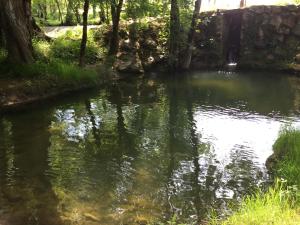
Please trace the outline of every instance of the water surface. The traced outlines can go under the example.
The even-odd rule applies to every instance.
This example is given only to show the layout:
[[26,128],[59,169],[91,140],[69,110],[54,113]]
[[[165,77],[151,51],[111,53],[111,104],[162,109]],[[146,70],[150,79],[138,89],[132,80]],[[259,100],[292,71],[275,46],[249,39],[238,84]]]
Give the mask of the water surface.
[[174,214],[178,215],[179,220],[190,224],[203,221],[211,209],[215,209],[220,213],[225,213],[230,205],[269,180],[263,163],[272,152],[272,146],[282,126],[289,124],[297,126],[300,120],[299,114],[300,104],[300,79],[292,77],[263,74],[244,74],[215,72],[203,73],[190,73],[186,77],[158,79],[153,75],[147,78],[116,82],[94,91],[86,93],[81,93],[48,102],[18,113],[0,116],[0,225],[27,225],[103,224],[107,225],[124,224],[145,224],[169,220]]

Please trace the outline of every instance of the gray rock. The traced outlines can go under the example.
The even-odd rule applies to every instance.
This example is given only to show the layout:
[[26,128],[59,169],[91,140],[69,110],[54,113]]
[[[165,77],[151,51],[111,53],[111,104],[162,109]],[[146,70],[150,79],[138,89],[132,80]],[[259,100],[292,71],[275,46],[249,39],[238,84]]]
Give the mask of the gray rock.
[[282,11],[282,7],[280,6],[272,6],[271,8],[271,12],[275,14],[280,14]]
[[295,58],[296,63],[299,64],[300,64],[300,54],[297,54]]
[[279,28],[282,23],[282,19],[281,16],[273,16],[270,22],[271,26],[272,24],[276,29],[280,29]]
[[267,60],[272,61],[275,59],[275,56],[271,54],[270,54],[268,55],[267,56]]
[[292,31],[293,34],[300,37],[300,23],[297,23],[293,30]]
[[285,17],[284,17],[282,21],[282,24],[288,27],[288,28],[292,28],[295,27],[296,23],[296,17],[292,15],[289,16]]
[[282,34],[289,35],[290,33],[290,28],[283,26],[282,26],[276,31],[280,34]]
[[142,65],[142,63],[139,57],[137,52],[135,53],[124,53],[119,56],[114,65],[115,69],[120,72],[123,73],[130,73],[139,74],[144,73],[144,69]]
[[288,10],[291,12],[294,12],[298,10],[296,9],[298,9],[296,5],[287,5],[286,8]]

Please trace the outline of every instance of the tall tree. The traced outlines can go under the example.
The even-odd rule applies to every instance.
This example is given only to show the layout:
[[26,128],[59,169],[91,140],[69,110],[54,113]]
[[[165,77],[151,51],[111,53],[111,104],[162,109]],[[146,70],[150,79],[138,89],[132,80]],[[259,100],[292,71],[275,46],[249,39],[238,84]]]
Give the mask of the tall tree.
[[6,46],[8,53],[8,60],[13,62],[20,63],[32,63],[34,60],[33,56],[32,39],[32,28],[31,5],[31,0],[0,0],[0,6],[1,10],[0,12],[1,16],[1,20],[6,42]]
[[75,24],[74,19],[74,14],[73,10],[74,6],[74,0],[68,0],[67,5],[67,9],[65,21],[65,25],[70,26]]
[[178,68],[179,48],[180,40],[180,19],[178,1],[176,0],[171,0],[171,4],[170,21],[170,27],[169,46],[169,68],[172,70],[174,70]]
[[87,32],[88,18],[89,4],[89,0],[85,0],[84,3],[83,21],[83,31],[81,45],[80,52],[79,65],[82,66],[84,65],[84,59],[86,47],[87,39]]
[[187,41],[187,47],[186,49],[184,59],[183,57],[182,66],[181,64],[182,69],[189,69],[190,67],[192,56],[194,46],[194,42],[196,31],[197,19],[199,16],[201,5],[202,0],[196,0],[192,19],[191,25]]
[[111,0],[111,12],[113,25],[112,26],[112,34],[110,42],[109,53],[109,55],[114,55],[118,52],[119,44],[119,28],[120,16],[123,4],[123,0]]
[[55,0],[55,3],[57,7],[59,14],[60,23],[63,24],[63,20],[61,8],[60,3],[58,0]]

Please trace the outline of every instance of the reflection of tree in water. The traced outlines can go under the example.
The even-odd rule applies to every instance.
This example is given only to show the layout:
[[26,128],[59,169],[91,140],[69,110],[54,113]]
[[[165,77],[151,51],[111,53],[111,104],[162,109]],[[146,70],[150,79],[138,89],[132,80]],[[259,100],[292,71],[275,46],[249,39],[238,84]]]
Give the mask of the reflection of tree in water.
[[[170,161],[168,172],[169,182],[167,186],[167,197],[170,208],[168,211],[169,217],[173,214],[179,214],[183,218],[194,217],[189,222],[195,221],[199,222],[205,218],[206,213],[209,208],[209,204],[214,200],[214,191],[208,188],[214,185],[211,177],[214,173],[214,167],[210,167],[209,162],[213,161],[211,153],[207,152],[210,147],[202,143],[201,143],[197,134],[193,114],[193,108],[192,103],[193,99],[193,91],[186,87],[185,79],[180,79],[168,86],[169,105],[169,139]],[[202,161],[207,159],[200,155],[209,153],[210,159],[205,163]],[[179,157],[175,157],[176,153],[182,155]],[[201,175],[205,177],[205,180],[201,179]],[[207,166],[211,169],[203,168],[201,168]],[[183,150],[185,152],[175,152]],[[183,149],[179,148],[180,144]]]
[[[183,221],[202,221],[210,208],[217,208],[226,202],[226,196],[222,195],[222,190],[233,190],[239,195],[244,192],[237,188],[241,186],[246,187],[255,185],[255,165],[251,163],[251,153],[243,154],[248,151],[232,152],[226,167],[217,162],[213,147],[203,143],[197,131],[197,122],[195,118],[198,108],[207,98],[207,90],[190,85],[191,80],[180,79],[165,83],[145,79],[108,86],[95,98],[91,99],[87,97],[81,101],[65,106],[57,107],[51,123],[45,114],[22,117],[19,120],[30,121],[22,125],[19,121],[13,119],[0,122],[0,132],[8,134],[7,129],[19,136],[9,135],[5,137],[6,151],[0,151],[0,168],[5,167],[8,172],[8,162],[16,162],[20,170],[11,176],[19,183],[31,183],[27,196],[35,195],[34,199],[40,200],[43,191],[35,189],[38,185],[43,189],[50,185],[45,174],[50,174],[52,187],[60,202],[47,191],[49,200],[44,201],[52,205],[52,209],[58,206],[65,218],[82,224],[89,218],[88,213],[104,224],[135,223],[151,222],[156,218],[168,218],[177,213]],[[27,149],[28,153],[16,160],[14,151],[21,152],[21,148],[9,150],[11,143]],[[21,133],[30,123],[35,131],[31,131],[22,138]],[[30,150],[30,142],[38,149],[45,149],[37,155],[35,149]],[[18,176],[19,171],[24,171],[27,175],[23,181]],[[26,169],[29,164],[36,164],[32,171]],[[0,177],[1,188],[7,181]],[[37,136],[40,141],[34,139],[30,136]],[[50,124],[50,134],[46,129]],[[29,156],[30,160],[21,161]],[[217,102],[223,102],[221,96]],[[37,178],[29,181],[29,177]],[[230,100],[230,106],[235,103]]]
[[251,194],[251,192],[255,190],[257,186],[262,180],[263,172],[259,166],[254,164],[255,160],[252,151],[244,146],[236,146],[233,150],[230,155],[230,163],[226,165],[225,170],[223,175],[225,182],[225,187],[233,191],[236,196],[234,198],[240,198],[246,194]]
[[[199,222],[205,218],[210,209],[218,209],[226,207],[232,197],[241,197],[242,194],[246,194],[246,190],[256,187],[258,176],[262,174],[259,170],[259,166],[254,164],[255,159],[252,157],[253,153],[248,149],[244,151],[237,152],[233,151],[225,171],[223,166],[216,159],[214,153],[213,148],[202,142],[196,131],[196,122],[194,119],[194,108],[199,106],[194,104],[199,98],[197,90],[191,88],[186,84],[185,78],[168,85],[169,107],[169,148],[170,154],[168,172],[169,181],[167,187],[167,196],[169,208],[167,214],[177,213],[183,218],[187,218],[194,214],[193,220]],[[230,191],[234,191],[234,196],[228,195]],[[180,152],[183,148],[185,152]]]
[[[7,166],[13,162],[14,174],[9,177],[1,177],[1,187],[6,213],[1,218],[4,222],[0,220],[3,224],[18,225],[34,224],[49,225],[55,225],[62,224],[57,209],[58,201],[53,191],[46,172],[48,168],[47,159],[50,135],[47,128],[50,124],[50,118],[44,113],[35,114],[33,112],[30,117],[19,115],[17,119],[7,119],[11,124],[10,138],[13,144],[13,155],[5,156],[6,159],[10,158],[11,161],[6,163]],[[7,149],[5,153],[1,150],[1,154],[8,154]],[[6,176],[8,176],[8,167],[6,170]]]

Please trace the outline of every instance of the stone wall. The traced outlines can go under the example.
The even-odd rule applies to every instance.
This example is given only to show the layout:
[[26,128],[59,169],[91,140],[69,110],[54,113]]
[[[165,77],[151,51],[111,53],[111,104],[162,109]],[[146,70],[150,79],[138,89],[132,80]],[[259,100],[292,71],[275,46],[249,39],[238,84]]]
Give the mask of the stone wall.
[[196,47],[192,62],[192,68],[215,67],[219,67],[223,66],[231,60],[236,58],[239,66],[244,68],[273,69],[287,69],[291,67],[295,57],[300,50],[300,7],[292,5],[288,6],[255,6],[243,9],[230,10],[226,11],[206,12],[200,15],[195,46]]

